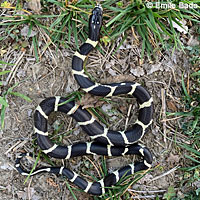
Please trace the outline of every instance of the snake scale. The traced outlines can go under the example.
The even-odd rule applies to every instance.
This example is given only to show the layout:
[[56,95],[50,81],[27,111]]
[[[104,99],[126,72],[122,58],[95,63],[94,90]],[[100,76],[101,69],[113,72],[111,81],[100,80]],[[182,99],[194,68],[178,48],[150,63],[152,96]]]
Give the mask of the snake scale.
[[[44,153],[52,157],[60,159],[69,159],[73,157],[93,154],[109,156],[121,156],[135,154],[144,157],[142,161],[131,164],[109,174],[104,178],[95,182],[89,182],[73,171],[63,166],[61,167],[44,167],[34,170],[31,175],[34,175],[43,172],[45,172],[64,175],[67,179],[86,192],[95,195],[102,195],[107,191],[107,187],[114,185],[124,176],[128,176],[138,171],[149,169],[152,163],[152,155],[149,149],[137,143],[147,131],[152,122],[153,108],[153,101],[147,90],[138,83],[126,82],[107,84],[101,84],[91,81],[89,77],[84,73],[83,64],[88,54],[95,48],[98,43],[100,35],[100,31],[102,23],[102,8],[98,5],[93,10],[89,20],[89,33],[88,38],[75,53],[72,60],[72,72],[81,89],[88,93],[98,96],[109,97],[124,94],[136,97],[139,107],[139,113],[138,118],[130,130],[122,131],[113,131],[101,125],[90,112],[83,108],[74,101],[62,104],[62,103],[67,101],[67,98],[57,96],[48,98],[42,101],[38,106],[34,114],[34,127],[37,138],[37,142]],[[50,113],[56,111],[60,111],[74,118],[81,127],[91,138],[93,142],[81,142],[66,146],[61,146],[53,143],[48,136],[47,124]],[[28,153],[18,155],[15,165],[20,174],[28,176],[29,172],[25,171],[21,165],[20,160],[25,156],[32,155]]]

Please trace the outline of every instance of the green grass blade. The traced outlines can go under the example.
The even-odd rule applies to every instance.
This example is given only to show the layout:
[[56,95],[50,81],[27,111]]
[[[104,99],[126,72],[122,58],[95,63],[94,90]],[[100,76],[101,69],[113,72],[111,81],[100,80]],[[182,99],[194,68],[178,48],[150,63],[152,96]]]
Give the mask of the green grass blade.
[[200,76],[200,71],[197,72],[193,73],[189,76]]
[[[15,65],[12,63],[8,63],[1,60],[0,59],[0,64],[5,65]],[[4,67],[2,66],[0,65],[0,67]]]
[[0,75],[3,75],[8,73],[12,71],[9,70],[4,71],[0,72]]
[[32,102],[32,100],[27,96],[21,93],[17,92],[8,92],[11,94],[15,96],[20,97],[28,102]]
[[189,117],[193,117],[194,116],[192,112],[180,112],[172,113],[166,112],[167,116],[178,116]]
[[36,62],[39,62],[39,58],[38,49],[38,45],[36,44],[38,44],[36,36],[34,36],[33,39],[34,52],[35,54]]
[[6,107],[8,107],[8,104],[5,98],[1,96],[0,97],[0,104]]
[[200,156],[200,152],[192,148],[185,144],[181,145],[180,146],[193,153],[197,155],[198,156]]
[[192,157],[188,155],[185,155],[185,157],[191,160],[196,163],[200,164],[200,161],[199,161]]
[[5,116],[6,106],[2,105],[1,110],[1,127],[2,131],[4,127],[4,122]]
[[191,97],[189,95],[185,86],[183,74],[182,77],[181,82],[184,93],[188,101],[191,101]]
[[[101,122],[108,126],[108,124],[105,120],[95,109],[96,108],[88,108],[88,110],[92,112]],[[98,109],[99,111],[101,110],[99,109]]]
[[40,150],[37,157],[32,169],[31,170],[29,174],[26,178],[24,182],[24,184],[27,182],[30,177],[32,173],[36,168],[37,164],[38,163],[40,158],[41,150]]
[[55,166],[55,164],[53,162],[46,154],[42,153],[42,155],[44,158],[50,165]]
[[119,14],[111,20],[111,21],[106,24],[106,27],[108,27],[116,21],[122,18],[123,15],[125,15],[125,12],[122,12]]
[[67,187],[71,193],[74,199],[74,200],[78,200],[73,191],[71,187],[67,181],[65,181],[65,182],[67,186]]
[[72,28],[75,41],[76,47],[78,49],[79,49],[79,45],[78,40],[77,31],[76,22],[74,21],[72,21]]

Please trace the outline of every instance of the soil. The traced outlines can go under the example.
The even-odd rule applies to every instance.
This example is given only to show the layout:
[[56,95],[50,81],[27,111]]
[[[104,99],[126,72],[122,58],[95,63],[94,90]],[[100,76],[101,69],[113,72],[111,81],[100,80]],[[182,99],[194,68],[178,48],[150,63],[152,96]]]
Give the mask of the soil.
[[[24,184],[25,178],[16,171],[14,167],[15,160],[17,155],[22,152],[32,152],[39,149],[33,145],[34,134],[33,129],[33,113],[38,104],[44,99],[51,96],[65,96],[73,91],[77,91],[79,87],[71,74],[71,60],[76,47],[67,49],[60,47],[58,51],[53,45],[43,50],[45,43],[41,35],[38,40],[40,52],[40,61],[36,62],[30,38],[23,37],[28,44],[25,48],[13,49],[15,43],[9,38],[1,43],[6,51],[0,59],[15,64],[14,67],[8,65],[6,69],[14,69],[11,77],[5,77],[2,92],[11,86],[16,85],[13,92],[19,92],[29,97],[33,102],[28,102],[14,95],[8,95],[7,98],[9,106],[6,110],[5,119],[5,126],[0,135],[0,200],[17,199],[28,199],[39,200],[43,199],[62,200],[67,199],[72,200],[73,198],[67,187],[64,177],[48,174],[42,174],[32,177]],[[135,195],[142,199],[141,194],[134,191],[159,191],[159,195],[162,197],[169,187],[173,185],[180,197],[188,188],[180,187],[183,176],[183,172],[177,169],[186,164],[184,154],[177,144],[187,139],[179,130],[182,122],[181,119],[172,119],[166,115],[166,112],[174,112],[182,110],[184,107],[181,102],[181,96],[182,92],[181,83],[181,79],[182,73],[186,74],[193,69],[189,61],[189,54],[178,51],[172,52],[171,50],[160,52],[153,61],[148,60],[146,56],[143,62],[141,60],[141,46],[137,44],[130,32],[122,47],[113,55],[112,54],[116,47],[118,42],[113,45],[105,46],[100,45],[105,55],[103,55],[96,49],[90,54],[87,60],[87,72],[91,74],[97,82],[106,83],[128,80],[132,80],[141,84],[146,88],[153,97],[154,101],[154,112],[153,123],[149,131],[141,141],[152,151],[154,157],[153,166],[153,170],[142,179],[130,188]],[[111,98],[117,104],[108,105],[107,113],[110,109],[113,113],[106,119],[111,128],[123,130],[126,126],[127,113],[130,105],[133,105],[132,110],[128,119],[128,128],[136,118],[137,108],[134,98],[131,104],[123,98]],[[88,141],[89,139],[76,123],[74,120],[60,113],[52,115],[49,128],[51,130],[61,124],[63,125],[58,134],[65,134],[61,143],[68,144],[79,141]],[[75,159],[65,162],[66,166],[72,168],[82,174],[88,170],[99,178],[97,172],[91,164],[90,159],[97,167],[101,161],[100,156],[83,156],[85,157]],[[133,161],[134,156],[128,156],[123,158],[106,158],[109,171]],[[93,199],[93,197],[78,191],[74,191],[78,199]],[[183,35],[183,41],[186,45],[191,36],[187,36]],[[56,164],[61,165],[63,162],[52,159]],[[75,129],[69,136],[67,131]],[[87,106],[87,99],[81,103]],[[108,104],[104,102],[101,106],[102,107]],[[48,163],[44,160],[43,164]]]

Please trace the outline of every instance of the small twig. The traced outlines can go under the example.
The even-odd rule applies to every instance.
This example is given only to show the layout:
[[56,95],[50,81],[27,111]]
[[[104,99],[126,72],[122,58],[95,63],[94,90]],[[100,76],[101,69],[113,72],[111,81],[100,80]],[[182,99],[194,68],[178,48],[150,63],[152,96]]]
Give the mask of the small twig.
[[32,196],[30,188],[32,181],[33,177],[30,177],[30,179],[27,189],[28,199],[31,200],[32,199],[31,196]]
[[23,52],[22,53],[19,57],[15,64],[11,70],[11,71],[8,76],[5,82],[5,85],[10,84],[15,75],[17,71],[19,66],[20,66],[20,62],[23,57],[25,53],[25,51]]
[[46,78],[54,72],[52,71],[49,72],[49,73],[43,76],[39,79],[36,81],[39,82]]
[[[176,134],[176,136],[178,136],[187,141],[184,141],[186,144],[188,140],[189,141],[187,136],[185,136],[185,135],[178,132],[171,127],[167,125],[166,124],[166,128],[170,129],[172,131],[171,134]],[[187,143],[190,144],[190,143],[191,142]]]
[[[0,6],[1,9],[11,9],[16,10],[16,7],[10,6],[2,6],[4,7]],[[32,15],[32,13],[24,9],[20,9],[20,11],[22,11],[28,14],[29,15],[25,15],[25,16]],[[17,17],[16,15],[15,17]]]
[[190,75],[188,71],[187,76],[187,92],[189,96],[190,94]]
[[[168,140],[174,142],[174,140],[169,137],[166,137]],[[182,144],[184,143],[176,140],[176,143],[181,144]],[[163,135],[162,131],[158,130],[159,131],[161,135]],[[182,138],[182,141],[183,139],[185,144],[186,142],[184,139],[186,138]],[[181,135],[177,133],[176,133],[176,135]],[[185,137],[183,135],[180,136]],[[172,134],[174,134],[173,131]],[[189,142],[188,144],[190,144]],[[165,148],[166,148],[166,147],[165,146]]]
[[[65,6],[73,9],[78,11],[76,12],[80,11],[79,12],[88,14],[88,15],[92,13],[90,12],[88,12],[80,8],[74,6],[70,4],[69,4]],[[68,10],[69,10],[69,9],[68,8]]]
[[[104,174],[104,172],[100,163],[101,162],[97,162],[98,169],[100,170],[101,174]],[[105,156],[103,156],[104,161],[105,160]],[[100,177],[101,177],[101,176],[100,175]]]
[[167,96],[171,98],[172,100],[178,104],[181,104],[181,102],[180,98],[172,96],[170,93],[167,93]]
[[16,143],[7,150],[4,154],[7,154],[20,143],[22,142],[20,141],[19,141]]
[[168,82],[168,84],[166,88],[166,93],[165,91],[166,95],[169,93],[169,90],[171,86],[172,75],[170,75]]
[[170,67],[172,71],[172,73],[174,80],[175,83],[177,88],[179,88],[179,86],[177,82],[176,75],[174,72],[174,69]]
[[133,25],[131,28],[132,34],[135,39],[136,43],[136,45],[139,45],[140,43],[138,38],[136,34],[135,33]]
[[155,142],[165,149],[165,146],[161,144],[158,140],[154,140]]
[[25,145],[28,141],[29,140],[24,140],[24,141],[19,143],[18,145],[13,148],[13,152],[14,152],[21,147]]
[[163,197],[163,195],[147,195],[145,196],[140,195],[132,197],[132,199],[155,199],[157,197]]
[[[53,59],[55,64],[56,64],[56,68],[58,66],[57,62],[49,46],[51,43],[56,49],[56,46],[51,39],[45,32],[46,31],[44,31],[39,27],[37,27],[41,34],[42,38],[43,38],[45,43],[46,43],[46,48],[44,48],[42,54],[41,52],[41,57],[43,55],[47,48],[48,48],[51,55]],[[47,37],[48,41],[46,40]],[[45,37],[46,35],[46,38]]]
[[161,95],[162,105],[162,116],[163,120],[162,118],[163,123],[163,127],[164,141],[166,145],[166,102],[165,95],[165,91],[162,87],[161,91]]
[[154,81],[148,81],[146,82],[153,83],[162,84],[166,86],[167,86],[167,84],[163,82],[159,81],[152,80]]
[[172,121],[185,117],[183,116],[176,116],[178,117],[167,119],[163,119],[159,122],[163,122]]
[[128,189],[128,191],[139,193],[145,193],[149,194],[160,193],[166,192],[168,190],[157,190],[151,191],[147,190],[149,191],[144,191],[143,189],[143,191],[131,189]]
[[180,167],[178,166],[175,167],[168,171],[163,174],[160,175],[156,177],[149,181],[148,181],[147,185],[148,184],[153,181],[157,180],[163,177],[172,173],[178,169]]
[[[108,58],[113,57],[111,56],[114,50],[115,50],[115,46],[113,45],[112,49],[109,51],[107,49],[106,54],[106,55],[103,60],[103,62],[100,67],[100,68],[103,72],[105,76],[105,74],[103,68],[104,64],[107,62]],[[122,72],[115,67],[116,66],[111,66],[111,68],[114,68],[120,75],[121,73]]]
[[[67,132],[73,129],[73,128],[70,128],[72,124],[73,118],[70,118],[70,121],[67,128]],[[74,128],[74,130],[78,129],[76,128]]]
[[1,186],[0,185],[0,190],[7,190],[7,187]]
[[33,78],[36,82],[36,86],[38,91],[40,91],[40,87],[39,86],[38,81],[35,80],[37,80],[35,72],[35,67],[33,65],[32,70],[33,74]]
[[93,161],[86,156],[85,157],[88,161],[89,159],[89,163],[90,161],[92,165],[93,165],[97,172],[99,177],[101,177],[101,175],[99,171],[97,166],[95,165]]
[[125,123],[125,131],[127,128],[129,119],[131,111],[133,105],[132,103],[129,107],[126,120]]
[[[120,126],[124,119],[124,116],[121,117],[121,119],[119,119],[120,120],[115,123],[115,127],[117,127]],[[128,123],[127,126],[130,124]],[[127,130],[124,128],[124,130]],[[125,126],[124,127],[125,127]]]
[[[157,45],[155,41],[154,37],[151,33],[150,29],[148,28],[147,27],[149,38],[149,40],[153,47],[156,48],[157,48]],[[157,52],[160,54],[161,50],[160,52],[159,48]]]

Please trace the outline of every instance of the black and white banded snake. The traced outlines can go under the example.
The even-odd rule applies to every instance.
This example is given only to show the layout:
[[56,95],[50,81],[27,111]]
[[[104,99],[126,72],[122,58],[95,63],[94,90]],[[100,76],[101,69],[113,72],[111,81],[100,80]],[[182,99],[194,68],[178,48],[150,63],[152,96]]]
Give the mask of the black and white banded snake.
[[[113,131],[99,124],[93,115],[81,106],[72,101],[62,105],[58,105],[67,100],[66,98],[56,96],[45,99],[38,106],[34,114],[34,125],[37,138],[37,142],[43,152],[54,158],[63,159],[68,159],[73,157],[91,154],[110,156],[122,156],[132,154],[143,156],[143,161],[131,164],[111,173],[101,180],[95,182],[91,182],[84,179],[76,173],[65,167],[45,167],[34,170],[31,175],[37,174],[41,172],[45,172],[64,175],[70,181],[86,192],[95,195],[101,195],[105,193],[107,189],[106,188],[116,184],[122,176],[127,176],[141,170],[145,170],[150,168],[153,160],[151,152],[145,147],[137,143],[144,135],[152,122],[153,108],[153,101],[147,90],[137,83],[129,82],[114,83],[102,85],[91,81],[88,76],[84,73],[83,64],[86,57],[96,46],[98,42],[102,23],[102,10],[101,6],[96,6],[93,10],[89,20],[89,34],[88,38],[84,44],[80,46],[79,51],[76,51],[72,60],[72,73],[83,91],[98,96],[109,97],[124,94],[135,96],[139,105],[139,113],[138,118],[130,130],[124,131]],[[48,116],[55,111],[59,111],[67,114],[73,117],[85,132],[95,141],[89,142],[82,142],[67,146],[62,146],[54,144],[48,137],[47,126]],[[28,156],[30,153],[24,153],[17,157],[15,165],[16,169],[23,175],[27,176],[29,172],[25,171],[19,162],[24,156]]]

